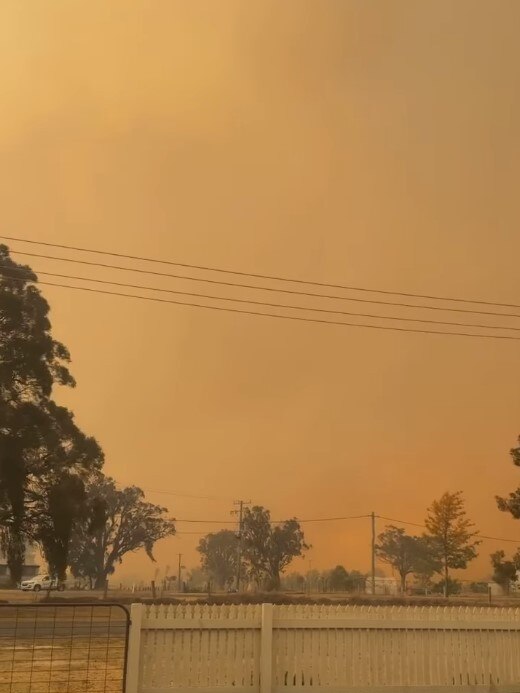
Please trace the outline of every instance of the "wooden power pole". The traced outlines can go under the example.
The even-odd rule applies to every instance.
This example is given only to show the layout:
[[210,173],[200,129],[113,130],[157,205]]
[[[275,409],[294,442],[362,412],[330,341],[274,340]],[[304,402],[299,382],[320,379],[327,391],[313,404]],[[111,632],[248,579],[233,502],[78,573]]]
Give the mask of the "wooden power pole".
[[180,552],[178,555],[178,592],[181,593],[182,591],[181,579],[182,563],[182,555]]
[[233,505],[238,506],[238,510],[232,511],[232,514],[238,515],[238,532],[237,536],[238,540],[237,553],[236,580],[236,589],[237,593],[240,592],[241,576],[242,547],[243,519],[243,514],[244,506],[250,505],[251,501],[236,500]]
[[371,591],[372,595],[375,595],[375,577],[376,555],[375,549],[376,541],[376,531],[375,514],[373,511],[371,514],[371,572]]

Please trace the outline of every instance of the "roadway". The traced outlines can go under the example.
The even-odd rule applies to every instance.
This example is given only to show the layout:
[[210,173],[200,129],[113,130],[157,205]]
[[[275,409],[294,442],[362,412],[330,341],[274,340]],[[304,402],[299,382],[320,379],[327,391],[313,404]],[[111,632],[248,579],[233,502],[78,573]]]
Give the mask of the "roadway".
[[37,621],[29,618],[21,619],[14,617],[3,617],[0,611],[0,647],[4,647],[15,640],[29,640],[34,641],[54,639],[55,641],[79,637],[92,639],[125,638],[126,625],[124,620],[99,620],[92,622],[87,619],[76,619],[72,620],[64,618],[44,618],[38,617]]
[[72,605],[68,606],[64,603],[49,605],[40,602],[38,607],[25,600],[20,604],[8,603],[0,603],[0,647],[5,647],[7,643],[16,640],[30,640],[69,639],[73,637],[102,639],[124,637],[126,629],[126,615],[122,608],[97,602],[92,605]]

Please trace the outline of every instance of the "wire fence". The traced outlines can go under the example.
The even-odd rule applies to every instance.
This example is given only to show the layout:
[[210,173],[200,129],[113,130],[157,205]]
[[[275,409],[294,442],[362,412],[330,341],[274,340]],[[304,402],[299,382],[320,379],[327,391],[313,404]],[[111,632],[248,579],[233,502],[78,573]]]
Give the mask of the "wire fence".
[[124,693],[129,627],[130,621],[128,612],[123,606],[115,604],[70,604],[0,604],[0,693]]

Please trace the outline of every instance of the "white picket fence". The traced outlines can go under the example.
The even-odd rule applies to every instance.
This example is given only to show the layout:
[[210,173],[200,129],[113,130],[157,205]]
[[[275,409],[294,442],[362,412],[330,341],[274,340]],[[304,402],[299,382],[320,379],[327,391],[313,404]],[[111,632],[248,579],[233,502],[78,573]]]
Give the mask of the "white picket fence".
[[347,606],[250,606],[145,605],[135,604],[132,608],[126,693],[341,693],[398,693],[439,693],[455,688],[465,691],[484,691],[504,693],[520,693],[520,610],[503,608]]

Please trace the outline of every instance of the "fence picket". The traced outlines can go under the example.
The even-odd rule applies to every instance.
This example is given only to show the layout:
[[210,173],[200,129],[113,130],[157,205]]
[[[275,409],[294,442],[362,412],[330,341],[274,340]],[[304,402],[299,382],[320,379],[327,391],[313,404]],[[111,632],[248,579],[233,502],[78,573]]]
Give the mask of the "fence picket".
[[[509,693],[520,680],[520,612],[515,609],[458,607],[312,606],[299,605],[266,607],[251,605],[212,606],[211,605],[133,606],[130,644],[133,660],[128,669],[131,693],[163,693],[167,691],[211,693],[285,693],[309,693],[310,687],[320,693],[355,690],[359,692],[391,687],[404,693],[430,687],[445,688],[482,686]],[[272,640],[261,635],[262,609],[264,614],[272,613]],[[261,671],[263,684],[260,691]]]

